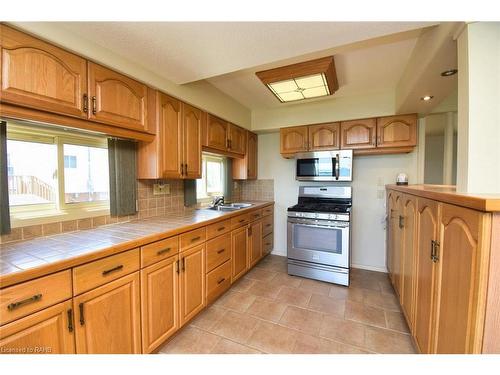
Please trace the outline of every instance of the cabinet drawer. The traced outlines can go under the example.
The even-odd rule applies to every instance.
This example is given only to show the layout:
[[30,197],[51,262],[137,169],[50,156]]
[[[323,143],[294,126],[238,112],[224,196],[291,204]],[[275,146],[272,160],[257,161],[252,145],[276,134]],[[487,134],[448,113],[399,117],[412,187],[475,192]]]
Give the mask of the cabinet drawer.
[[273,243],[274,239],[273,232],[272,232],[268,234],[262,239],[263,253],[264,255],[269,254],[273,249]]
[[173,255],[176,255],[179,251],[179,237],[175,236],[152,243],[141,247],[141,267],[145,267],[167,258]]
[[231,283],[231,263],[232,262],[228,261],[221,265],[206,275],[207,294],[207,304],[211,303],[230,287]]
[[138,270],[140,265],[139,248],[134,249],[80,266],[73,269],[73,287],[74,295],[84,292]]
[[180,250],[181,252],[187,249],[200,244],[204,242],[206,239],[206,228],[204,227],[202,228],[190,231],[180,235]]
[[262,221],[263,225],[263,237],[264,237],[270,233],[273,232],[274,220],[274,216],[272,215],[270,216],[268,216],[264,217]]
[[249,213],[250,219],[250,221],[254,221],[259,219],[262,218],[262,210],[258,209],[260,210],[256,210]]
[[262,216],[268,216],[273,214],[274,212],[274,205],[270,205],[272,206],[268,206],[262,209]]
[[206,261],[206,267],[208,273],[218,266],[230,259],[231,255],[231,234],[227,232],[227,234],[216,238],[211,240],[207,242]]
[[235,217],[231,219],[231,229],[234,229],[240,227],[249,223],[250,221],[250,215],[248,212],[247,214],[243,214]]
[[230,231],[231,229],[231,219],[229,219],[209,225],[206,227],[207,235],[207,239],[210,239],[226,233]]
[[47,276],[2,289],[0,292],[0,325],[7,323],[65,300],[71,298],[72,294],[71,289],[71,271],[67,270]]

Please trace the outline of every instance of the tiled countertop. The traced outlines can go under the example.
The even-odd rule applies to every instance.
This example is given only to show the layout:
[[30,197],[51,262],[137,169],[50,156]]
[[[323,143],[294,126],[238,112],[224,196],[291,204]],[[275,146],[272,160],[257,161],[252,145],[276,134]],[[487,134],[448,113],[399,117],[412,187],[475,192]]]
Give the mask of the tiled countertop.
[[229,212],[225,212],[206,210],[188,210],[178,213],[103,226],[93,229],[83,230],[0,245],[0,287],[4,287],[61,270],[69,268],[94,260],[200,227],[250,211],[274,203],[269,201],[247,201],[253,203],[252,207]]

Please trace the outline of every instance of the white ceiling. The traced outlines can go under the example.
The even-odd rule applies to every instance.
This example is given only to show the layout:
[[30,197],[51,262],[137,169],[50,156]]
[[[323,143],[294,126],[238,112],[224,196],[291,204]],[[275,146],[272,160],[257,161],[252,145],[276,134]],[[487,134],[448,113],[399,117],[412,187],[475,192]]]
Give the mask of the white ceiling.
[[[150,70],[178,84],[196,81],[247,69],[366,40],[417,29],[435,24],[428,22],[233,22],[226,23],[221,22],[61,22],[58,26],[106,48],[141,65]],[[359,58],[344,56],[338,60],[339,69],[352,61],[360,61]],[[351,75],[357,73],[349,67],[349,73],[342,74],[349,84]],[[409,43],[402,48],[409,49]]]

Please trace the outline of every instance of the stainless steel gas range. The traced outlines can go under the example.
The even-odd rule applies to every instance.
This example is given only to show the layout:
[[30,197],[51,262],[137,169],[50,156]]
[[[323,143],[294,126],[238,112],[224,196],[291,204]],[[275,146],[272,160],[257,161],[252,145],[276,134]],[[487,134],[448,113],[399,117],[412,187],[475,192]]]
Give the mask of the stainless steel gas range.
[[299,190],[298,204],[288,208],[287,233],[287,246],[288,274],[349,286],[350,251],[350,240],[352,193],[351,187],[325,186],[321,187],[311,186],[301,186]]

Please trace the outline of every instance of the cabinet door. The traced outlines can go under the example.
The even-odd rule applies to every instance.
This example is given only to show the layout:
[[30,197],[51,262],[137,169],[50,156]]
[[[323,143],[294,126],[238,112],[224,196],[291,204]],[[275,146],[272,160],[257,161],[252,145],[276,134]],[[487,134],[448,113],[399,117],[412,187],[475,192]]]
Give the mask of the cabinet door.
[[224,151],[228,150],[228,126],[229,124],[225,121],[215,116],[208,114],[206,135],[206,146],[212,148]]
[[248,248],[247,233],[247,226],[245,226],[240,228],[233,230],[231,234],[232,261],[232,282],[236,281],[239,278],[245,273],[248,268],[247,255]]
[[341,131],[341,149],[368,149],[376,147],[376,119],[370,118],[372,119],[365,119],[348,121],[340,123]]
[[478,271],[482,265],[482,261],[478,244],[480,236],[483,216],[481,212],[447,204],[443,204],[440,222],[440,245],[437,252],[437,289],[436,332],[433,352],[454,354],[465,353],[478,353],[481,349],[481,335],[475,328],[481,324],[473,323],[484,318],[484,313],[478,314],[481,307],[478,303],[479,284]]
[[392,267],[392,279],[394,288],[398,296],[401,296],[401,266],[403,247],[404,245],[402,241],[402,221],[401,219],[403,214],[402,209],[402,196],[399,194],[395,194],[394,203],[394,208],[391,215],[391,238],[392,256],[391,261]]
[[416,342],[421,353],[426,354],[431,353],[431,344],[435,289],[435,264],[431,258],[432,245],[433,241],[438,241],[439,219],[439,204],[435,201],[418,198],[418,205],[417,215],[418,227],[417,258],[415,309],[415,315],[414,334]]
[[205,304],[205,244],[187,250],[180,254],[180,277],[179,281],[180,299],[180,326],[182,326],[204,308]]
[[71,300],[66,301],[0,327],[0,352],[14,354],[18,353],[35,354],[71,354],[75,353],[75,347],[73,331],[74,329],[73,313]]
[[257,169],[258,157],[257,153],[258,149],[258,138],[257,134],[248,131],[247,148],[245,157],[241,159],[237,158],[233,158],[232,163],[233,175],[233,179],[244,180],[257,179]]
[[84,96],[87,92],[87,60],[6,26],[0,24],[1,62],[1,82],[0,95],[1,101],[61,114],[86,118],[87,114],[84,110]]
[[414,301],[415,295],[414,290],[415,282],[416,248],[417,244],[416,231],[416,200],[415,196],[405,195],[403,197],[403,226],[402,230],[403,244],[403,255],[401,272],[402,274],[401,279],[402,283],[401,290],[401,303],[403,311],[409,324],[410,331],[413,332],[414,318]]
[[202,122],[204,119],[202,111],[185,103],[182,103],[183,110],[182,111],[183,130],[184,152],[184,178],[193,179],[201,178],[202,171],[201,144],[201,140]]
[[263,254],[262,249],[262,220],[258,220],[252,223],[251,223],[248,229],[249,231],[249,267],[253,267],[262,257]]
[[298,127],[289,127],[280,129],[280,152],[283,154],[300,152],[304,152],[308,150],[308,126],[300,126]]
[[141,353],[140,301],[139,278],[139,272],[135,272],[78,296],[74,297],[74,303],[77,353],[94,354],[128,354]]
[[243,155],[246,153],[247,147],[247,130],[244,129],[233,124],[228,124],[229,134],[229,149],[231,152]]
[[89,118],[103,123],[133,130],[143,131],[147,130],[147,101],[148,87],[141,83],[102,66],[89,62],[88,67],[89,94],[90,98]]
[[178,304],[178,293],[179,289],[178,284],[179,267],[178,256],[173,256],[146,268],[141,271],[141,289],[142,343],[143,353],[149,353],[153,351],[169,337],[176,332],[179,327]]
[[159,96],[158,111],[159,131],[161,142],[160,152],[162,153],[161,162],[162,170],[164,178],[182,178],[183,148],[183,130],[181,112],[181,102],[160,92]]
[[394,252],[393,245],[393,237],[392,239],[393,233],[393,216],[395,208],[394,196],[394,192],[388,189],[387,194],[387,208],[386,213],[387,217],[386,228],[387,226],[386,233],[386,249],[387,247],[386,256],[386,264],[391,282],[393,283],[393,250]]
[[339,149],[340,139],[340,123],[333,123],[313,125],[308,126],[309,136],[308,134],[310,145],[309,150],[312,151],[330,150]]
[[393,147],[414,146],[417,144],[417,115],[403,115],[401,116],[394,116],[378,118],[377,121],[377,148]]

